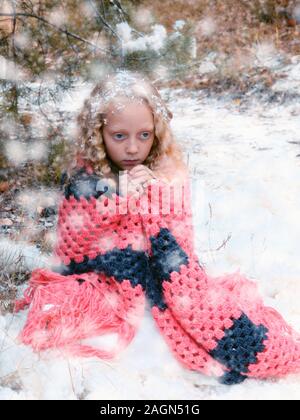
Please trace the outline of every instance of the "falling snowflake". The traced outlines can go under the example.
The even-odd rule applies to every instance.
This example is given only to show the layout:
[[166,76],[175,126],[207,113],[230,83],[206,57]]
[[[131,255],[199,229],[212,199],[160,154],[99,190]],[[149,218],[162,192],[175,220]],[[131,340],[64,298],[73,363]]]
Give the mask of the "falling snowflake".
[[37,142],[33,142],[30,144],[30,148],[27,149],[27,160],[38,161],[40,161],[44,159],[47,159],[48,151],[49,151],[48,148],[45,143],[44,143],[40,141],[35,141]]
[[27,161],[27,153],[26,146],[22,143],[18,141],[14,140],[11,140],[5,144],[5,153],[7,158],[13,165],[18,166]]
[[18,48],[23,49],[30,48],[32,44],[32,39],[29,33],[25,31],[21,31],[23,32],[17,32],[15,35],[14,40],[15,44]]
[[56,26],[62,26],[67,23],[68,23],[68,16],[65,12],[62,7],[58,7],[51,11],[51,12],[48,17],[48,21]]
[[141,27],[144,30],[154,23],[154,17],[151,11],[150,10],[143,7],[139,7],[133,17],[133,19],[137,26]]
[[210,37],[216,32],[217,28],[215,21],[212,17],[206,17],[197,24],[196,29],[201,35],[206,37]]

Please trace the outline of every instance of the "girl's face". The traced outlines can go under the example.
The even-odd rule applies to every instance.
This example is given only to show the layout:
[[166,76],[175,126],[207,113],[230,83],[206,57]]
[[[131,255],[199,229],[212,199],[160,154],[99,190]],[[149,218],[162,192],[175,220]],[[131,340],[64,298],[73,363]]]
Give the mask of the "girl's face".
[[106,115],[106,123],[103,127],[103,137],[107,153],[109,157],[118,168],[122,170],[129,170],[136,166],[141,164],[145,161],[149,154],[154,141],[154,124],[153,115],[150,108],[146,103],[135,100],[129,100],[125,98],[118,102],[118,106],[110,106]]

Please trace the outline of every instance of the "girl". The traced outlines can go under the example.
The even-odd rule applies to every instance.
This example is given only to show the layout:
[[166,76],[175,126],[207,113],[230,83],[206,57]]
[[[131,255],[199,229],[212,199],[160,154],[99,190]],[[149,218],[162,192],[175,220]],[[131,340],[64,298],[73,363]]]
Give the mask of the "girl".
[[[249,377],[264,378],[281,376],[300,369],[300,338],[275,310],[264,306],[254,283],[236,273],[218,278],[212,278],[207,275],[194,252],[192,215],[188,174],[179,146],[175,142],[168,124],[172,116],[154,86],[137,74],[122,71],[107,78],[94,88],[78,118],[79,127],[77,143],[67,171],[68,180],[59,211],[57,244],[54,251],[57,265],[50,270],[34,270],[24,298],[18,302],[16,310],[31,304],[27,321],[20,339],[37,350],[53,347],[66,349],[78,355],[112,358],[132,340],[141,320],[146,297],[150,301],[152,314],[160,331],[177,359],[186,367],[210,375],[216,375],[224,385],[238,383]],[[115,348],[109,351],[92,346],[90,339],[108,332],[116,333],[119,339]],[[128,204],[133,197],[136,205],[134,210]]]
[[70,159],[68,171],[69,176],[81,166],[85,166],[88,171],[108,180],[110,185],[118,191],[120,186],[120,176],[127,175],[128,187],[130,192],[137,191],[141,192],[150,180],[159,178],[168,182],[173,183],[187,174],[187,168],[184,162],[182,151],[174,139],[168,124],[173,114],[168,110],[157,90],[150,84],[136,74],[122,71],[94,87],[89,99],[85,101],[83,109],[78,118],[78,135],[73,154]]

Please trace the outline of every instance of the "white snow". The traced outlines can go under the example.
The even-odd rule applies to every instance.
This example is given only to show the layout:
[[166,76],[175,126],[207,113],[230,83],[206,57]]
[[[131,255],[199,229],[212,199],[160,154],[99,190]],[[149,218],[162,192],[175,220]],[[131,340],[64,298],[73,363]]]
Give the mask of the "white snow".
[[277,50],[275,46],[272,42],[258,42],[253,45],[252,50],[253,54],[256,59],[254,63],[256,66],[261,67],[259,66],[276,69],[281,63],[280,57]]
[[179,31],[183,29],[186,24],[186,21],[184,20],[177,20],[173,25],[173,29],[178,30],[179,30]]
[[[177,103],[176,112],[181,118],[174,117],[173,126],[178,136],[182,139],[193,178],[192,192],[197,251],[200,258],[212,275],[219,275],[240,269],[245,275],[257,281],[267,303],[280,310],[296,328],[300,326],[300,309],[298,303],[300,295],[300,264],[297,245],[300,232],[298,217],[300,206],[299,190],[300,184],[300,149],[299,134],[300,124],[298,116],[299,106],[281,107],[265,110],[258,107],[246,113],[241,113],[234,106],[229,110],[217,103],[201,104],[187,100],[188,104],[183,100]],[[228,237],[227,245],[215,252]]]
[[285,66],[281,71],[283,77],[277,80],[273,87],[273,91],[285,92],[287,91],[296,94],[300,95],[300,88],[299,84],[300,78],[300,56],[295,56],[293,62],[289,65]]
[[25,270],[32,270],[37,267],[48,267],[51,263],[48,257],[44,255],[38,250],[36,246],[30,245],[24,241],[15,242],[9,239],[0,237],[0,265],[1,267],[5,266],[8,272],[13,272],[19,263]]
[[164,47],[167,36],[166,29],[161,25],[156,24],[152,26],[152,33],[134,38],[132,36],[132,29],[127,22],[123,22],[116,25],[117,33],[121,40],[122,44],[122,48],[124,52],[127,51],[129,52],[146,50],[147,48],[157,51]]
[[[249,278],[256,280],[266,303],[278,309],[295,328],[300,330],[300,267],[299,250],[300,224],[298,218],[300,207],[300,167],[299,120],[300,106],[295,103],[285,107],[264,108],[254,103],[252,109],[240,110],[237,105],[209,100],[199,100],[190,93],[182,91],[173,91],[170,97],[170,107],[174,114],[172,125],[178,138],[183,145],[193,178],[192,191],[197,253],[209,273],[214,276],[239,270]],[[71,358],[53,352],[33,353],[31,348],[18,344],[17,336],[26,318],[26,310],[14,316],[10,314],[0,317],[0,399],[228,399],[300,399],[300,375],[291,375],[285,379],[263,381],[247,380],[243,384],[231,387],[222,386],[216,380],[182,368],[170,353],[163,338],[157,330],[147,307],[143,321],[138,333],[131,345],[113,362],[104,362],[95,359]]]

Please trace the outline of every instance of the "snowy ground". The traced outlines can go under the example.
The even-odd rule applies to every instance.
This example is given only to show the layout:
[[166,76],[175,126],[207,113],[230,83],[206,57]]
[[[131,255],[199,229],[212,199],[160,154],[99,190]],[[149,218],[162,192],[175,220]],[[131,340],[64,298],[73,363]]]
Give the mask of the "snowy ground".
[[[207,270],[212,276],[233,272],[238,269],[248,277],[257,280],[266,303],[278,309],[295,328],[300,330],[300,259],[298,254],[300,197],[300,105],[294,104],[283,107],[264,108],[254,103],[251,109],[240,111],[238,105],[208,100],[199,100],[179,91],[171,93],[170,106],[174,114],[173,126],[175,133],[184,146],[193,179],[193,204],[197,251]],[[300,375],[293,375],[278,381],[261,381],[247,380],[243,384],[232,387],[221,386],[215,380],[181,368],[170,353],[150,316],[147,308],[139,333],[126,351],[113,364],[93,359],[71,359],[49,352],[37,354],[17,342],[17,335],[25,321],[26,312],[0,317],[0,399],[300,399]]]

